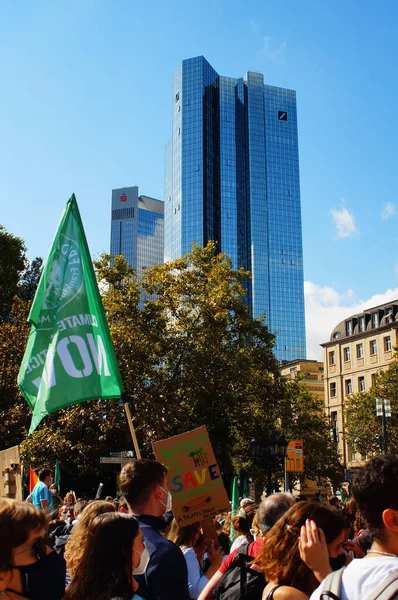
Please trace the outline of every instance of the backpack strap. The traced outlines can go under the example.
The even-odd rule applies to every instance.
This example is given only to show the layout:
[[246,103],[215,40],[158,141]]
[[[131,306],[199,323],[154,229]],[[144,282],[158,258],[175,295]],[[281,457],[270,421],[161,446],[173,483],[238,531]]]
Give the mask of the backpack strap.
[[241,598],[244,599],[247,594],[247,575],[245,555],[246,557],[247,555],[249,543],[246,543],[241,545],[238,549],[237,556],[238,563],[240,567],[240,590]]
[[266,600],[273,600],[275,591],[280,587],[282,586],[278,585],[277,585],[269,592],[265,599]]
[[326,577],[324,581],[324,588],[320,595],[320,600],[325,600],[330,597],[333,600],[340,600],[340,595],[341,585],[343,573],[346,567],[343,567],[337,571],[333,572]]
[[398,568],[376,588],[371,596],[368,600],[389,600],[393,598],[398,592]]

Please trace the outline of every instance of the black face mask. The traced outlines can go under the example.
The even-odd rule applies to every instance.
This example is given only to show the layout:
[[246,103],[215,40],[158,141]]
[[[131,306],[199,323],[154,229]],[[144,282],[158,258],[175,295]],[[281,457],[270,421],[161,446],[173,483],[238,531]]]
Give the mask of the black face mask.
[[341,554],[336,557],[329,557],[329,559],[330,565],[333,571],[336,571],[345,566],[347,557],[345,553]]
[[24,566],[9,566],[13,569],[17,569],[20,571],[22,587],[22,592],[20,593],[7,587],[7,590],[31,600],[60,600],[64,597],[65,591],[65,583],[66,567],[64,559],[53,552],[41,558],[35,563]]

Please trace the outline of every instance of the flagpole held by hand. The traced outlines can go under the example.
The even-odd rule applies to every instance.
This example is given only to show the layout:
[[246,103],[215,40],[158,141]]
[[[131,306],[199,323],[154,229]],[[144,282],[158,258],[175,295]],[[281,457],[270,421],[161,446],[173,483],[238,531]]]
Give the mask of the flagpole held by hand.
[[131,415],[130,408],[127,402],[124,402],[124,407],[129,427],[134,447],[136,456],[137,459],[141,459],[141,455],[133,423]]

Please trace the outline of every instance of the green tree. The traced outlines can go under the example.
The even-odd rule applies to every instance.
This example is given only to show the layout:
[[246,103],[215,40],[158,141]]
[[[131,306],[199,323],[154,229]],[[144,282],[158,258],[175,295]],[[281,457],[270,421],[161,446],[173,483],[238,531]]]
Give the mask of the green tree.
[[8,319],[0,324],[0,450],[19,444],[26,433],[26,428],[30,420],[30,411],[27,404],[19,392],[17,384],[17,376],[24,353],[26,342],[30,327],[27,322],[30,305],[15,296],[12,307],[8,314]]
[[38,284],[41,276],[43,261],[41,257],[37,257],[31,261],[25,258],[25,267],[23,272],[22,272],[18,283],[17,294],[21,299],[27,302],[32,301],[35,295]]
[[204,424],[208,427],[217,455],[225,471],[232,472],[232,460],[237,434],[250,441],[255,424],[251,411],[245,408],[258,390],[272,398],[271,390],[278,375],[278,366],[272,351],[274,338],[260,320],[252,320],[245,303],[243,285],[248,275],[242,270],[234,271],[230,260],[225,254],[217,254],[214,242],[205,247],[194,246],[191,253],[171,263],[154,267],[145,273],[142,283],[143,292],[149,298],[143,310],[138,310],[139,287],[132,272],[126,271],[126,266],[106,254],[96,263],[99,279],[110,283],[109,274],[119,272],[120,278],[105,290],[103,298],[126,390],[137,416],[137,430],[143,450],[150,455],[152,442]]
[[10,312],[14,296],[17,294],[20,275],[23,271],[25,266],[25,261],[26,249],[23,240],[8,232],[4,227],[0,225],[0,323],[4,321],[8,316]]
[[307,480],[323,477],[329,478],[333,482],[341,480],[342,466],[336,451],[336,446],[331,437],[330,425],[325,413],[323,400],[311,393],[305,383],[299,379],[285,378],[286,391],[279,407],[280,413],[280,422],[289,440],[303,440],[304,454],[304,472],[291,478],[293,480],[298,479],[303,483]]
[[[265,429],[283,431],[288,439],[304,439],[306,460],[306,477],[315,476],[320,460],[323,468],[333,468],[335,464],[329,454],[329,429],[319,402],[298,382],[281,377],[273,351],[274,339],[261,319],[252,319],[244,300],[244,288],[248,272],[233,270],[230,259],[224,254],[217,254],[215,245],[210,243],[204,248],[195,245],[191,253],[171,263],[147,270],[140,285],[135,274],[123,258],[104,255],[95,263],[104,305],[128,400],[132,406],[140,447],[144,456],[152,456],[152,442],[206,424],[218,459],[227,478],[237,469],[252,467],[251,438]],[[121,401],[92,401],[69,407],[47,417],[37,431],[22,443],[22,454],[27,463],[36,465],[53,464],[57,456],[64,470],[88,476],[99,472],[99,457],[112,451],[124,450],[132,447]],[[13,423],[13,433],[4,431],[4,447],[21,441],[26,435],[30,415],[15,383],[28,330],[26,324],[20,331],[19,354],[7,362],[10,370],[9,413],[4,413],[4,419]],[[14,334],[0,325],[0,340],[9,341]],[[26,319],[28,305],[18,298],[19,306],[24,307]],[[141,297],[147,297],[144,307],[140,308]]]
[[376,377],[374,386],[366,392],[354,394],[348,397],[345,404],[345,421],[347,438],[354,449],[364,456],[382,451],[379,438],[382,434],[382,419],[376,415],[376,398],[389,399],[391,407],[391,418],[387,418],[388,449],[392,452],[398,452],[398,356],[396,353],[387,370],[379,372]]

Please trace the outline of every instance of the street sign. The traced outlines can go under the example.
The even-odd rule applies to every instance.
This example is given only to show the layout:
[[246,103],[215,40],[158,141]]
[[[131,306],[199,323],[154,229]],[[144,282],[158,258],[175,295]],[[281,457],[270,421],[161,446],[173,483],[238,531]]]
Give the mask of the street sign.
[[100,457],[100,463],[105,464],[118,464],[122,466],[123,466],[131,462],[131,458],[115,457],[110,456],[112,457]]
[[304,472],[303,457],[303,441],[290,441],[288,445],[287,451],[286,464],[286,472]]

